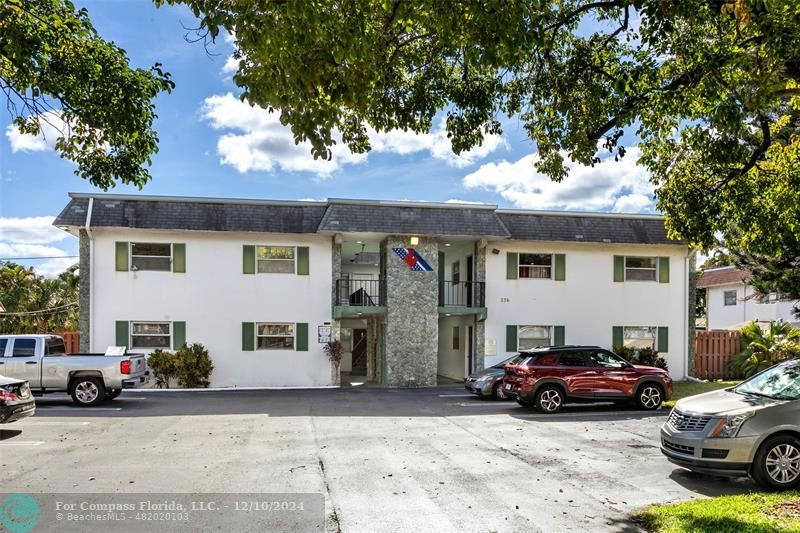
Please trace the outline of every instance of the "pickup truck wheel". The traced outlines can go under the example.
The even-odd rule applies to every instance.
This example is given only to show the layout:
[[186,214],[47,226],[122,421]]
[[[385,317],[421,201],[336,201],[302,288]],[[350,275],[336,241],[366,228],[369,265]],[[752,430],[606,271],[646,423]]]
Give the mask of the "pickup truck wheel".
[[71,395],[74,402],[83,407],[96,405],[102,402],[106,397],[106,393],[104,385],[101,379],[94,377],[80,377],[73,380],[71,388]]
[[106,400],[112,400],[119,396],[122,390],[123,389],[109,389],[106,394],[105,399]]

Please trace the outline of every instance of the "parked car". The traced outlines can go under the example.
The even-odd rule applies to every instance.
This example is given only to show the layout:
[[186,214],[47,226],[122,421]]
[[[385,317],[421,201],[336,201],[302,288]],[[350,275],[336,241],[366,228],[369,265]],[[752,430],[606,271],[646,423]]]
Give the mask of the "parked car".
[[793,360],[769,368],[734,387],[693,396],[679,400],[661,429],[661,452],[673,463],[692,471],[716,475],[739,476],[749,475],[759,484],[772,490],[788,490],[800,487],[800,361]]
[[63,340],[60,336],[44,335],[0,335],[0,372],[8,377],[27,381],[33,393],[46,393],[60,391],[68,391],[75,403],[81,406],[92,406],[119,395],[122,389],[142,386],[147,382],[149,373],[146,369],[145,355],[130,354],[115,356],[108,356],[104,354],[66,354]]
[[28,383],[23,380],[15,379],[0,375],[0,424],[10,423],[31,416],[35,415],[35,401],[29,387]]
[[511,398],[503,389],[503,379],[505,375],[505,366],[509,364],[514,364],[529,356],[527,353],[520,353],[495,365],[480,371],[474,373],[465,379],[464,385],[468,391],[481,397],[494,398],[498,400],[506,400]]
[[544,413],[557,413],[566,402],[635,401],[641,409],[657,409],[672,393],[672,380],[664,369],[632,364],[621,357],[598,346],[561,346],[537,349],[521,354],[528,356],[514,364],[505,365],[504,391],[515,398],[519,404],[525,407],[532,406]]

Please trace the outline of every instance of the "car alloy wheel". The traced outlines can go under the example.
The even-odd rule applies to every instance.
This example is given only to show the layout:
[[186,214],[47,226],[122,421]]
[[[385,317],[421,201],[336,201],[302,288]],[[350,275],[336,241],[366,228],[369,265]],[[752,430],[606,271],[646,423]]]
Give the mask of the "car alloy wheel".
[[500,400],[504,400],[508,399],[508,395],[506,393],[504,389],[503,381],[501,379],[498,384],[494,388],[494,395],[495,399]]
[[542,411],[549,413],[553,413],[557,411],[561,408],[563,402],[562,395],[559,390],[553,387],[549,387],[539,393],[537,404]]
[[793,444],[783,443],[771,448],[766,456],[765,462],[767,474],[776,482],[782,484],[788,484],[797,480],[800,475],[800,451]]
[[97,386],[93,382],[85,381],[78,384],[75,388],[75,393],[79,400],[83,403],[90,403],[96,399],[99,393]]
[[660,406],[662,402],[662,394],[660,388],[654,385],[645,385],[639,395],[639,404],[645,409],[654,409]]

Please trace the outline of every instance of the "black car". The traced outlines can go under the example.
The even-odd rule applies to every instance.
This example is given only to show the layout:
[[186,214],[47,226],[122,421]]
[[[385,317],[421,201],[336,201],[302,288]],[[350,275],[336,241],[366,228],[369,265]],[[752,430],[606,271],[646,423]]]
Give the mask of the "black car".
[[10,423],[31,416],[35,415],[35,401],[31,392],[27,381],[5,377],[0,375],[0,424]]
[[509,364],[516,364],[529,356],[529,354],[521,353],[486,369],[474,373],[465,379],[465,388],[472,393],[482,397],[491,397],[500,400],[511,399],[505,392],[502,385],[505,374],[505,366]]

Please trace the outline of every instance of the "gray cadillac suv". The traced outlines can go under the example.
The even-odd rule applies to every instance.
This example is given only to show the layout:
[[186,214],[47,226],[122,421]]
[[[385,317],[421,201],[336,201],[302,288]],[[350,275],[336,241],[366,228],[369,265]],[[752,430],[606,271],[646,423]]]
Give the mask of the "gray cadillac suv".
[[661,452],[673,463],[696,472],[728,476],[749,475],[764,487],[775,490],[788,490],[800,486],[800,360],[793,360],[770,367],[735,387],[685,398],[678,401],[661,430]]

